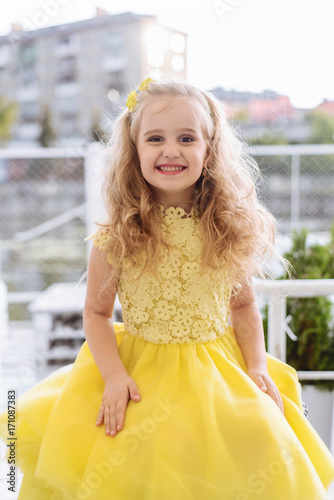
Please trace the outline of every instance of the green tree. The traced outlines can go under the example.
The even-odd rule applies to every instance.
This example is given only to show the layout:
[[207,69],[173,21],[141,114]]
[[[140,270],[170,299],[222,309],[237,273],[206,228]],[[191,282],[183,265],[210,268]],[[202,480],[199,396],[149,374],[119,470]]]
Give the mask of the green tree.
[[46,106],[43,111],[40,121],[41,132],[38,138],[38,140],[39,144],[43,147],[49,147],[52,145],[56,138],[56,134],[54,130],[51,125],[51,120],[50,111],[48,107],[49,106]]
[[17,103],[10,102],[4,97],[0,97],[0,142],[4,142],[10,139],[11,135],[11,130],[17,116],[18,107]]
[[255,137],[250,138],[249,141],[252,145],[283,145],[288,144],[288,141],[284,135],[284,134],[280,133],[276,133],[276,132],[268,128],[268,129],[264,130],[261,134]]
[[242,124],[246,123],[250,121],[250,115],[249,111],[246,107],[242,107],[236,112],[233,118],[234,121],[238,123],[242,123]]
[[326,144],[334,142],[334,117],[322,111],[313,111],[308,114],[307,119],[311,125],[311,133],[310,137],[308,141],[311,144]]

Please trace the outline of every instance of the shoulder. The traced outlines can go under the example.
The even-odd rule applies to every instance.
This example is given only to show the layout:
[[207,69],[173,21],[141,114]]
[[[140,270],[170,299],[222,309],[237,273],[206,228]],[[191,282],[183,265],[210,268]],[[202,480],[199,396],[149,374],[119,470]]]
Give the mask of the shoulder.
[[106,249],[106,245],[111,236],[111,232],[110,228],[104,227],[99,229],[94,233],[86,238],[85,237],[85,241],[86,241],[92,240],[93,246],[102,250]]
[[[108,227],[104,227],[100,228],[96,232],[86,238],[85,241],[92,240],[93,246],[92,250],[96,249],[100,250],[105,254],[103,258],[108,263],[114,265],[112,266],[117,266],[117,260],[113,254],[111,250],[111,245],[108,243],[112,235],[112,230]],[[101,251],[96,253],[101,254]]]

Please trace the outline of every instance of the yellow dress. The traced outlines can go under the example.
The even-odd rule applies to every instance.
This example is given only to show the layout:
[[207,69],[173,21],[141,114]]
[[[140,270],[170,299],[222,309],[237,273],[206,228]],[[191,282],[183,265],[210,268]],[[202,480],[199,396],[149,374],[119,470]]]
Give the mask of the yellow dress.
[[[173,246],[170,257],[162,249],[157,278],[145,272],[140,280],[136,281],[140,268],[136,270],[124,262],[118,293],[122,304],[124,324],[118,323],[115,327],[120,356],[130,376],[135,380],[141,395],[140,402],[129,401],[124,429],[114,437],[106,436],[104,426],[97,427],[95,423],[105,386],[87,344],[83,345],[74,363],[55,372],[20,397],[17,429],[18,459],[24,473],[19,500],[252,500],[325,500],[327,487],[334,478],[334,460],[327,448],[303,415],[298,381],[295,370],[268,354],[268,368],[282,395],[285,411],[285,417],[270,397],[262,392],[248,376],[243,358],[228,320],[229,289],[224,282],[224,273],[210,272],[200,274],[200,249],[203,244],[199,219],[194,209],[188,215],[181,209],[170,208],[164,211],[161,206],[163,232]],[[94,238],[94,244],[102,249],[107,233],[101,232]],[[3,439],[7,439],[7,418],[3,413],[0,428]]]

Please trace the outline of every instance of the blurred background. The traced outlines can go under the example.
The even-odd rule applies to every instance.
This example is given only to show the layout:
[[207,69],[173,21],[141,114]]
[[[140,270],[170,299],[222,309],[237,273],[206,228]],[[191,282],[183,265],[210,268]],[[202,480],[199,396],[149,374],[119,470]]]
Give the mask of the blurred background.
[[[39,380],[60,366],[73,361],[83,341],[82,318],[85,282],[78,283],[85,272],[90,245],[83,239],[95,230],[94,222],[103,216],[100,198],[100,172],[103,167],[102,147],[111,130],[117,112],[124,108],[128,93],[147,77],[186,81],[212,93],[224,104],[228,118],[248,145],[260,168],[259,196],[273,213],[278,223],[277,248],[290,259],[300,279],[326,280],[326,287],[305,286],[303,298],[298,295],[279,304],[283,321],[278,322],[281,348],[272,353],[292,364],[300,372],[305,397],[310,407],[310,418],[330,449],[334,449],[333,419],[334,341],[333,303],[334,255],[334,98],[333,31],[334,5],[332,0],[173,0],[162,2],[125,0],[121,2],[65,0],[11,1],[1,8],[0,25],[0,277],[1,405],[5,404],[7,388],[14,387],[20,395]],[[266,295],[262,290],[260,298],[267,338],[270,334],[270,290]],[[115,321],[122,321],[121,307],[117,301],[114,314]],[[320,405],[314,400],[313,391],[320,394]]]

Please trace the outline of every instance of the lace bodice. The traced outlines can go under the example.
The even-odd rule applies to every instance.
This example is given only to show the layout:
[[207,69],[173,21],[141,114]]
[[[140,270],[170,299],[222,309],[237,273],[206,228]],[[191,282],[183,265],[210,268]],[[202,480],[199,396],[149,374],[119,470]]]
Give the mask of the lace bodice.
[[[227,332],[230,289],[226,284],[224,273],[209,269],[200,274],[200,262],[201,250],[204,243],[200,228],[200,220],[194,208],[188,215],[183,209],[171,207],[165,210],[160,204],[163,235],[172,246],[169,258],[167,249],[161,248],[157,276],[152,272],[145,272],[139,280],[134,279],[140,275],[142,267],[134,268],[127,263],[123,262],[118,291],[122,309],[124,325],[128,333],[157,344],[176,344],[201,343],[215,340],[220,336]],[[108,237],[105,229],[95,234],[93,241],[95,246],[101,247]],[[108,261],[112,260],[110,255]]]

